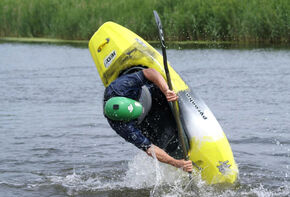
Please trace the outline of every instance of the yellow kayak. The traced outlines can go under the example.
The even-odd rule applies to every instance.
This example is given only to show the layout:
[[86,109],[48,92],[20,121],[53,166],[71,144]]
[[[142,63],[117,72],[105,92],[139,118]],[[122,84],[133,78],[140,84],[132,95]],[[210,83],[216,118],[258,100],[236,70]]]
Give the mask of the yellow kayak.
[[[168,66],[171,77],[173,89],[178,95],[180,99],[178,101],[180,115],[184,134],[187,144],[189,158],[194,164],[196,171],[200,171],[202,179],[209,184],[226,183],[233,183],[237,180],[238,174],[238,168],[235,162],[230,145],[220,125],[208,107],[188,86],[169,64]],[[105,87],[121,75],[125,73],[137,71],[144,68],[153,68],[159,72],[166,79],[163,63],[163,56],[144,40],[136,34],[122,26],[112,22],[105,22],[92,37],[89,42],[89,48],[101,79]],[[152,108],[140,128],[145,134],[152,137],[152,142],[162,148],[172,156],[176,158],[180,158],[182,154],[180,152],[180,146],[177,135],[176,126],[170,107],[165,98],[161,101],[152,105]],[[155,94],[159,94],[157,90]]]

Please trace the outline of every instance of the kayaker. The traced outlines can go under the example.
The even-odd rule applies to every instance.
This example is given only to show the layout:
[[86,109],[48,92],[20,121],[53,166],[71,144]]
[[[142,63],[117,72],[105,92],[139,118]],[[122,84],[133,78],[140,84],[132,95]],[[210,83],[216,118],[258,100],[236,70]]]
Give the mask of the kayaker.
[[146,137],[142,133],[138,128],[137,125],[146,115],[150,109],[150,103],[144,94],[150,92],[150,87],[157,86],[166,97],[167,101],[174,101],[178,99],[178,97],[175,92],[170,90],[165,80],[160,73],[150,67],[149,69],[145,69],[129,74],[122,75],[114,81],[105,89],[104,98],[104,114],[110,125],[116,132],[118,134],[127,141],[133,144],[138,148],[146,152],[149,156],[153,156],[153,152],[155,153],[156,157],[159,161],[182,169],[187,172],[192,172],[192,161],[179,160],[175,159],[169,155],[163,150],[154,144]]

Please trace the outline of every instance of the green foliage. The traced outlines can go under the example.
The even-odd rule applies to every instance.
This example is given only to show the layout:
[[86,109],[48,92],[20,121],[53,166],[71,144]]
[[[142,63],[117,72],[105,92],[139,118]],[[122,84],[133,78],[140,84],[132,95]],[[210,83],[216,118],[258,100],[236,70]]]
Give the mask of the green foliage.
[[0,0],[0,36],[33,37],[41,37],[71,39],[82,39],[86,40],[90,38],[100,25],[107,21],[113,21],[127,27],[141,36],[148,40],[158,40],[153,14],[152,11],[157,10],[162,20],[166,35],[166,40],[202,40],[225,41],[238,41],[242,42],[255,41],[282,42],[289,42],[290,32],[290,0],[181,0],[179,1],[173,0],[65,0]]

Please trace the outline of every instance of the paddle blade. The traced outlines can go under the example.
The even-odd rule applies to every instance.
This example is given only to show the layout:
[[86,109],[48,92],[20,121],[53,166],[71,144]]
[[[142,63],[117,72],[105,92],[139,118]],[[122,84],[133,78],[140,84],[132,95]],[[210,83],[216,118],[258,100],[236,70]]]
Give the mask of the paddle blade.
[[157,11],[154,10],[153,12],[154,14],[156,23],[159,31],[158,31],[159,33],[159,37],[163,48],[164,47],[165,49],[165,42],[164,35],[162,27],[162,24],[158,14]]

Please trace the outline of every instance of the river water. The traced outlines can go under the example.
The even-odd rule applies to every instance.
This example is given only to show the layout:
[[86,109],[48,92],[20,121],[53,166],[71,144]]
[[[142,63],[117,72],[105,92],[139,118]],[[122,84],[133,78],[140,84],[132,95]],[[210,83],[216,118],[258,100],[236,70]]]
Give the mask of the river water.
[[290,196],[290,51],[286,49],[216,49],[168,50],[168,58],[175,69],[193,89],[209,106],[222,126],[229,140],[240,171],[239,180],[235,186],[217,187],[208,186],[195,174],[193,181],[189,182],[187,174],[170,166],[159,163],[119,137],[108,125],[102,114],[102,97],[104,89],[88,49],[66,46],[59,46],[43,44],[17,44],[1,43],[0,48],[0,195],[4,197],[16,196],[32,197],[47,196],[201,196]]

